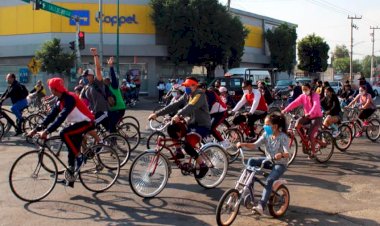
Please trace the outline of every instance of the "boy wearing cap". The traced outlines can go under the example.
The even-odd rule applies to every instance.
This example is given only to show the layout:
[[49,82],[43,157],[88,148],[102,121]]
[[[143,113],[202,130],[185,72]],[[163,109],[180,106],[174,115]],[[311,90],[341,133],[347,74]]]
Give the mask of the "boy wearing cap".
[[[172,103],[164,108],[155,113],[151,114],[148,119],[155,119],[160,116],[175,112],[176,114],[171,120],[175,123],[169,126],[168,127],[168,132],[174,140],[179,138],[172,135],[180,132],[178,126],[174,124],[180,122],[180,117],[190,117],[188,124],[188,132],[196,132],[203,138],[209,134],[211,126],[211,120],[208,106],[205,94],[198,88],[198,82],[196,78],[192,77],[188,77],[182,85],[182,86],[186,87],[185,90],[186,95],[182,95],[176,102]],[[190,144],[185,141],[184,144],[184,149],[190,156],[194,158],[200,167],[199,174],[194,175],[198,178],[202,178],[208,173],[208,168],[203,159],[195,150]],[[176,157],[179,159],[184,157],[183,153],[178,149],[176,152]]]
[[[65,122],[68,126],[63,129],[60,133],[60,136],[62,140],[66,145],[68,149],[68,159],[69,173],[73,174],[75,170],[75,159],[80,153],[80,149],[82,141],[83,135],[94,128],[93,122],[95,118],[84,103],[73,93],[67,91],[61,78],[53,78],[48,80],[48,86],[51,92],[54,96],[58,97],[58,101],[50,113],[46,117],[42,123],[42,128],[47,128],[38,133],[41,139],[46,139],[47,135],[55,131]],[[33,136],[37,131],[37,127],[28,134],[28,136]],[[80,167],[81,163],[81,159],[77,158],[78,163],[76,167]],[[71,182],[66,185],[73,187],[73,182]]]

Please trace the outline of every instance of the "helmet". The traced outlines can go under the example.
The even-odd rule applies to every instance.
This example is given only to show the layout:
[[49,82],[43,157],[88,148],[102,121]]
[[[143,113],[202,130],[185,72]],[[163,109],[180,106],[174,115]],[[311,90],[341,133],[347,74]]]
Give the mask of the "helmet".
[[227,92],[228,91],[226,87],[220,87],[219,90],[220,93],[225,92]]

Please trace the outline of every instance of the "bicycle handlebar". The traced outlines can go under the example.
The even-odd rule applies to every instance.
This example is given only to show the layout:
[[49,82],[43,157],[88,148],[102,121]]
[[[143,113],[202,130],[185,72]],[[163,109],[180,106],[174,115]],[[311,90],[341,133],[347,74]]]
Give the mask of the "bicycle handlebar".
[[[266,162],[270,162],[273,163],[274,161],[274,160],[271,156],[267,155],[266,154],[266,159],[261,163],[260,167],[254,167],[255,171],[261,171],[264,166],[264,165]],[[251,167],[249,168],[253,168],[244,162],[245,158],[244,156],[244,152],[242,148],[239,148],[240,156],[241,154],[242,163],[246,168]]]

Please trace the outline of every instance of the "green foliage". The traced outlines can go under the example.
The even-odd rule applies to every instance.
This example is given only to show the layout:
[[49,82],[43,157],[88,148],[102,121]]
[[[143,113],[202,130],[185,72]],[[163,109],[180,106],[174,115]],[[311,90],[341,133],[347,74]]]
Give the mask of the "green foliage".
[[235,17],[228,13],[226,7],[222,5],[216,0],[151,0],[151,5],[153,9],[152,18],[159,34],[165,36],[168,48],[169,59],[176,65],[184,62],[193,65],[199,65],[206,66],[208,70],[208,74],[215,69],[217,65],[225,65],[228,57],[228,64],[234,66],[239,65],[243,54],[245,38],[249,33],[244,27],[239,18]]
[[41,70],[50,74],[59,73],[57,74],[62,74],[63,72],[67,73],[70,69],[74,67],[75,63],[75,54],[71,53],[65,53],[62,48],[60,44],[60,39],[55,38],[52,40],[48,41],[43,44],[40,50],[36,51],[35,56],[38,61],[41,62]]
[[349,51],[345,45],[337,45],[334,50],[333,57],[335,59],[345,58],[349,58]]
[[302,70],[310,73],[323,72],[327,70],[328,64],[327,59],[328,61],[329,55],[328,57],[329,46],[324,40],[324,39],[314,34],[307,36],[298,42],[298,55],[299,63],[298,67]]
[[[336,72],[341,73],[349,73],[350,69],[350,59],[349,57],[346,57],[342,58],[335,58],[333,62],[333,66]],[[359,60],[353,60],[353,73],[356,73],[361,72],[362,68],[361,64]]]
[[265,37],[268,42],[271,55],[271,66],[278,69],[278,71],[285,71],[290,74],[293,69],[295,64],[296,52],[296,43],[297,35],[295,26],[290,26],[285,23],[272,30],[267,30],[265,33]]
[[[371,56],[367,55],[361,62],[361,72],[364,76],[369,78],[371,73]],[[380,63],[380,56],[375,56],[374,59],[374,66],[375,68],[377,64]]]

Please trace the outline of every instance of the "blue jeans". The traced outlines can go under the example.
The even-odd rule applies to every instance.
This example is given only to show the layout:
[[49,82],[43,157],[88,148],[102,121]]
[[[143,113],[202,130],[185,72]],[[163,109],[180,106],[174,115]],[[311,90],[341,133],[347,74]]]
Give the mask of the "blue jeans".
[[22,110],[26,108],[27,106],[28,108],[28,104],[27,99],[24,99],[20,100],[15,103],[11,106],[11,110],[16,117],[19,121],[22,120]]
[[[265,169],[272,169],[271,173],[269,175],[266,179],[266,185],[264,188],[260,202],[263,208],[264,207],[265,207],[269,199],[272,189],[273,183],[281,177],[287,169],[285,165],[279,164],[275,164],[271,166],[271,163],[267,162],[263,165]],[[261,164],[265,159],[265,157],[262,157],[258,158],[250,158],[247,163],[251,166],[261,166]]]

